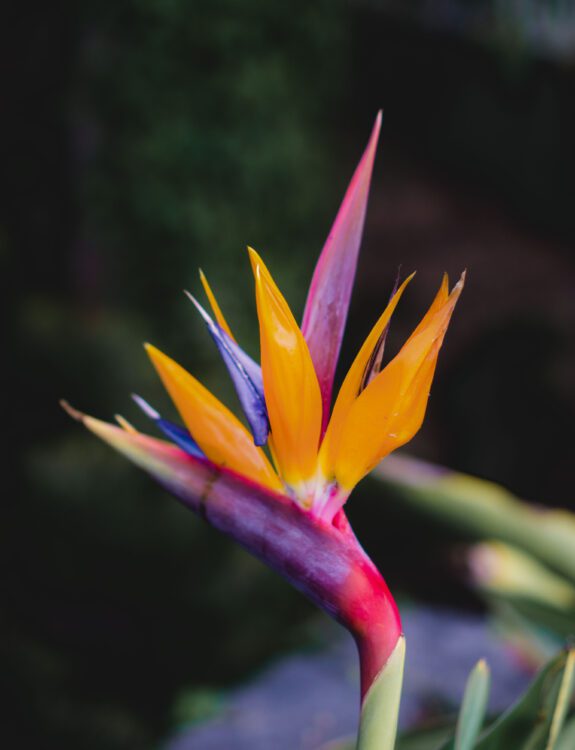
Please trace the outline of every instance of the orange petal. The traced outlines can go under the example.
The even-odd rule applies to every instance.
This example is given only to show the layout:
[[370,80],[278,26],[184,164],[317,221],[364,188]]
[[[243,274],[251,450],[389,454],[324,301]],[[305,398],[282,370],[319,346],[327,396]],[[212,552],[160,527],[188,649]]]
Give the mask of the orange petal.
[[300,499],[307,499],[306,483],[315,473],[318,446],[321,428],[322,406],[320,389],[307,344],[286,302],[258,254],[249,247],[249,252],[256,283],[256,299],[260,330],[262,370],[265,396],[273,439],[274,455],[284,479],[294,490]]
[[358,396],[364,372],[373,351],[382,333],[388,324],[395,309],[407,285],[412,279],[415,274],[411,274],[401,285],[395,293],[363,344],[346,376],[338,394],[327,430],[321,448],[321,465],[326,465],[332,463],[334,459],[333,454],[341,436],[342,427],[349,409]]
[[408,341],[410,340],[420,333],[428,324],[435,314],[446,302],[449,296],[449,278],[446,272],[444,273],[440,287],[430,307],[422,319],[409,338]]
[[283,490],[281,483],[262,450],[255,446],[251,434],[228,409],[190,374],[174,361],[151,345],[146,345],[146,350],[180,414],[192,436],[208,459],[221,466],[225,466],[265,486],[275,490]]
[[433,315],[425,315],[425,327],[420,324],[393,360],[382,370],[353,403],[343,421],[339,439],[324,468],[328,476],[333,476],[343,488],[350,489],[386,455],[411,439],[420,427],[424,416],[437,359],[453,310],[463,287],[464,279],[463,275],[447,299],[441,305],[437,305],[437,297],[432,305]]
[[199,270],[200,279],[212,310],[218,324],[233,340],[235,340],[212,290],[203,271]]

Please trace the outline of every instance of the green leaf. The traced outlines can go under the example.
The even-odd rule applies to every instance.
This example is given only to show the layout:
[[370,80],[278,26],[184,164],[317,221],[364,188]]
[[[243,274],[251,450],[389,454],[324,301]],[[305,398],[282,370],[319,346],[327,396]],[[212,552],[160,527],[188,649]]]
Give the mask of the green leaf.
[[408,731],[400,736],[397,743],[396,750],[435,750],[443,745],[447,738],[452,737],[454,731],[454,727],[453,723],[449,723],[422,728]]
[[471,547],[468,553],[468,560],[473,580],[496,613],[511,607],[522,619],[560,640],[553,649],[553,654],[570,636],[575,634],[575,588],[569,581],[553,572],[531,555],[498,541],[488,541]]
[[555,750],[573,750],[575,747],[575,715],[566,723],[555,747]]
[[534,601],[511,595],[487,595],[485,599],[495,614],[499,615],[509,609],[513,611],[520,618],[534,629],[538,629],[549,638],[553,637],[555,646],[553,653],[567,640],[575,634],[575,610],[567,612],[552,608]]
[[502,542],[490,540],[476,545],[469,550],[468,557],[474,582],[485,592],[534,602],[552,610],[567,614],[575,622],[575,587],[569,581],[553,572],[539,561],[534,556]]
[[490,687],[490,672],[485,660],[480,660],[470,674],[466,686],[462,705],[457,722],[454,745],[454,750],[472,750],[484,722]]
[[397,724],[403,678],[403,672],[405,656],[405,637],[400,637],[394,650],[385,666],[378,675],[369,689],[363,702],[361,714],[357,750],[393,750],[397,731]]
[[575,649],[571,649],[568,653],[559,692],[558,699],[555,705],[549,735],[549,739],[545,750],[553,750],[557,745],[574,692],[575,682]]
[[573,668],[575,656],[575,651],[563,651],[541,670],[527,690],[513,706],[500,716],[486,732],[475,746],[476,750],[553,750],[564,720],[567,705],[573,689]]
[[532,659],[534,663],[545,664],[568,640],[560,636],[558,632],[542,625],[542,621],[535,617],[533,612],[529,613],[529,618],[508,601],[498,600],[487,598],[494,617],[495,626],[502,639],[513,645],[519,653],[525,653],[528,659]]
[[441,518],[478,538],[491,538],[498,539],[526,551],[575,584],[575,514],[562,509],[548,509],[534,506],[522,501],[496,484],[430,464],[404,455],[394,454],[385,459],[371,475],[382,484],[386,485],[412,506]]

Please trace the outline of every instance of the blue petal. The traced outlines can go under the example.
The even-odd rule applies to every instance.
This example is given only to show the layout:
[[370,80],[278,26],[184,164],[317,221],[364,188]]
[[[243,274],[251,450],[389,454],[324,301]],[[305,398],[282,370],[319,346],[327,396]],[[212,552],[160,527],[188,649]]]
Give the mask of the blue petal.
[[205,456],[187,429],[161,417],[162,416],[142,398],[136,394],[132,394],[132,398],[139,407],[144,412],[169,439],[190,455],[201,458]]
[[266,443],[269,432],[269,421],[265,401],[261,369],[221,327],[217,325],[192,295],[186,292],[204,320],[231,377],[239,399],[249,424],[256,445],[260,446]]

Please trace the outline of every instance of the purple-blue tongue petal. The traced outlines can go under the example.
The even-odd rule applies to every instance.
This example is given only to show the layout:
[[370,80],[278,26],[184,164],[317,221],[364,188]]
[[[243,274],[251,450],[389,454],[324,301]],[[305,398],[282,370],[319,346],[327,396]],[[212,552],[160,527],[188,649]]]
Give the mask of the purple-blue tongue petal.
[[241,348],[208,314],[192,295],[186,292],[205,322],[209,332],[213,339],[231,377],[239,399],[249,424],[256,445],[260,446],[266,443],[269,432],[269,423],[263,388],[263,380],[260,366],[244,352]]
[[160,414],[141,397],[132,393],[133,400],[139,407],[156,425],[169,439],[188,454],[200,458],[205,457],[198,445],[193,439],[188,430],[168,420],[162,418]]

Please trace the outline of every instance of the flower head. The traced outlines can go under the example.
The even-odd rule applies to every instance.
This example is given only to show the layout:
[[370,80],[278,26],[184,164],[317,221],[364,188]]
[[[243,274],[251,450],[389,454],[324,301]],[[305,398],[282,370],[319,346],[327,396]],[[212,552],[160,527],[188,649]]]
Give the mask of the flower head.
[[439,351],[464,281],[463,276],[450,292],[446,275],[426,314],[395,357],[382,367],[385,339],[393,313],[413,276],[409,276],[397,288],[358,352],[342,384],[330,415],[333,382],[351,295],[381,120],[379,114],[368,144],[353,177],[314,272],[300,327],[260,255],[249,247],[259,324],[261,363],[255,361],[238,345],[203,272],[200,276],[213,317],[189,294],[217,347],[234,383],[248,427],[189,372],[154,346],[146,344],[146,350],[186,427],[167,421],[140,397],[133,397],[141,408],[171,442],[144,436],[120,419],[120,428],[72,411],[87,427],[148,472],[177,497],[278,570],[354,633],[360,647],[364,693],[392,653],[402,632],[399,615],[384,580],[356,541],[342,508],[351,490],[382,458],[411,439],[422,424]]
[[[239,347],[203,272],[199,272],[214,318],[188,293],[213,338],[233,380],[248,423],[249,429],[190,373],[154,346],[146,344],[147,352],[188,430],[187,437],[180,428],[176,440],[174,427],[156,417],[159,427],[182,448],[181,435],[213,464],[231,469],[271,490],[284,493],[315,516],[331,521],[357,482],[388,454],[411,439],[422,424],[438,354],[452,313],[463,285],[463,277],[450,293],[447,275],[424,318],[398,353],[385,367],[381,366],[385,338],[392,315],[413,274],[400,284],[360,349],[343,382],[330,417],[330,403],[335,370],[350,299],[380,123],[379,117],[317,265],[300,328],[289,306],[261,257],[252,248],[248,250],[254,277],[260,337],[261,367]],[[261,446],[269,445],[271,461]]]

